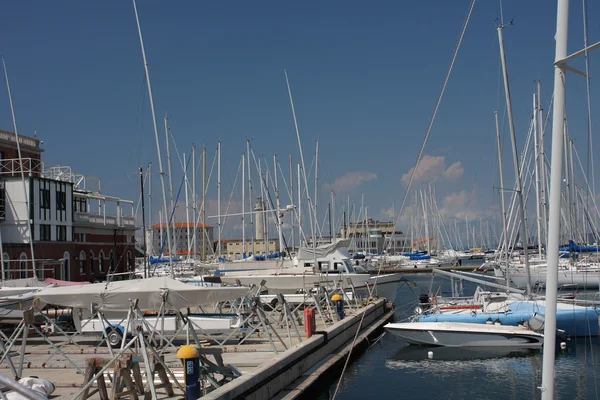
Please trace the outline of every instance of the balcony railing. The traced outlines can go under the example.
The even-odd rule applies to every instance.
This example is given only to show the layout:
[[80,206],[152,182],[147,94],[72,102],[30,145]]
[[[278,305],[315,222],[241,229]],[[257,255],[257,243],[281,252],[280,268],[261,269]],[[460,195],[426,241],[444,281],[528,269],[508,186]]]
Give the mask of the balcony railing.
[[98,226],[123,227],[131,228],[135,228],[135,218],[131,216],[118,216],[110,215],[95,214],[84,212],[75,212],[75,216],[74,221],[76,223],[88,224]]
[[44,164],[41,160],[30,158],[24,158],[20,159],[4,159],[0,160],[0,175],[7,176],[19,176],[22,172],[29,176],[36,175],[36,176],[41,174],[44,168]]

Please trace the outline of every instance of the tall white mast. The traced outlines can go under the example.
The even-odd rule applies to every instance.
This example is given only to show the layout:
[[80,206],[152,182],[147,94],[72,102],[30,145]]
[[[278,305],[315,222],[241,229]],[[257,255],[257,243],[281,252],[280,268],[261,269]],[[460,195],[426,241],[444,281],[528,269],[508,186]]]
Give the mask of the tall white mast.
[[558,284],[558,272],[560,228],[562,171],[562,147],[564,132],[564,124],[566,116],[565,109],[565,90],[566,68],[565,60],[567,53],[569,0],[558,0],[557,15],[557,25],[555,38],[556,44],[554,70],[554,92],[551,161],[550,179],[549,218],[547,249],[546,308],[544,330],[544,344],[542,373],[541,396],[542,400],[550,400],[554,399],[556,327],[556,311]]
[[540,195],[540,184],[539,161],[539,140],[537,122],[538,124],[538,115],[537,117],[538,109],[537,105],[538,101],[537,96],[534,92],[533,99],[533,108],[534,112],[533,119],[534,151],[534,159],[535,186],[536,202],[536,222],[537,230],[538,252],[538,257],[542,259],[542,244],[541,235],[542,237],[541,220]]
[[[206,241],[207,237],[206,222],[206,146],[203,146],[202,151],[202,164],[203,168],[202,181],[202,197],[201,206],[202,228],[202,262],[206,262]],[[214,235],[212,239],[214,241]]]
[[218,228],[218,239],[217,250],[218,258],[221,258],[221,225],[221,143],[219,139],[217,147],[217,204],[218,224],[217,222]]
[[[177,240],[176,217],[174,212],[175,208],[172,175],[172,168],[170,152],[169,127],[168,129],[168,118],[165,114],[164,120],[164,124],[166,144],[166,150],[169,185],[170,211],[173,216],[172,220],[173,230],[173,249],[169,249],[171,254],[171,250],[173,250],[177,256]],[[165,217],[167,223],[170,224],[169,217],[169,213]]]
[[[152,255],[153,251],[154,237],[154,230],[152,224],[152,216],[153,212],[152,205],[152,173],[151,171],[152,163],[149,161],[147,170],[148,172],[148,204],[149,202],[148,210],[149,208],[148,217],[148,228],[150,231],[150,242],[148,246],[150,250],[149,252],[147,248],[148,256]],[[161,239],[162,241],[162,236]]]
[[[137,24],[141,48],[145,71],[147,86],[148,91],[154,131],[157,150],[157,154],[161,179],[163,203],[163,211],[167,216],[167,204],[166,191],[164,179],[164,173],[162,164],[162,160],[157,123],[155,112],[154,101],[150,81],[149,70],[147,62],[139,18],[135,0],[132,0]],[[171,249],[170,229],[167,222],[166,226],[167,238],[169,250]],[[169,256],[171,271],[171,277],[174,277],[172,262],[172,252],[169,251]]]
[[523,246],[523,251],[525,268],[527,283],[527,294],[531,295],[531,284],[529,263],[528,256],[528,243],[526,222],[524,197],[522,191],[521,177],[518,156],[515,133],[510,92],[507,69],[502,32],[503,26],[499,25],[497,29],[499,38],[501,62],[502,64],[505,94],[509,123],[509,127],[511,135],[512,149],[516,183],[516,190],[519,201],[520,232],[521,239]]
[[[309,189],[304,159],[300,135],[293,100],[292,94],[286,70],[284,70],[288,92],[290,100],[294,123],[295,128],[296,132],[300,155],[302,168],[302,173],[305,187],[307,195],[307,199],[311,204],[310,197],[308,194]],[[316,219],[316,213],[314,213],[315,219],[313,224],[313,215],[310,215],[309,222],[310,220],[312,235],[313,249],[317,248],[316,247],[316,231],[315,226],[317,222]],[[314,256],[314,267],[317,268],[316,259],[316,252],[317,251],[313,252]]]
[[187,259],[190,259],[191,246],[190,223],[189,209],[188,188],[187,165],[186,159],[186,155],[184,152],[183,154],[184,174],[185,196],[186,217],[187,237]]
[[541,82],[538,80],[537,85],[538,113],[539,149],[540,151],[539,155],[540,171],[540,199],[542,211],[542,216],[543,230],[542,237],[545,244],[545,239],[547,238],[548,228],[548,215],[547,192],[547,183],[545,155],[544,135],[543,114],[543,110],[541,100]]
[[302,201],[301,176],[301,166],[299,163],[297,166],[297,180],[298,186],[297,184],[298,190],[297,196],[298,198],[297,206],[298,214],[298,233],[299,247],[301,247],[302,243],[301,229],[302,219],[302,204],[301,199]]
[[[292,204],[292,206],[294,202],[293,179],[293,166],[292,155],[290,155],[289,158],[289,162],[290,184],[290,204]],[[291,226],[291,250],[295,249],[295,237],[294,233],[295,227],[295,214],[294,212],[290,212]]]
[[[36,272],[34,251],[33,238],[33,231],[31,222],[32,220],[30,202],[29,200],[32,193],[28,194],[26,186],[24,168],[21,150],[14,109],[8,76],[4,58],[2,60],[10,105],[16,143],[20,165],[21,178],[25,200],[25,204],[27,208],[27,213],[28,239],[30,247],[32,268],[33,277],[36,278]],[[3,259],[2,261],[2,269],[4,266]],[[32,168],[31,164],[29,168]]]
[[421,202],[422,204],[423,215],[425,226],[425,236],[427,253],[430,257],[431,255],[431,249],[429,231],[429,220],[427,210],[427,203],[422,191],[420,191]]
[[193,232],[193,249],[194,259],[198,258],[197,257],[197,226],[196,222],[197,206],[196,178],[196,148],[194,143],[192,149],[192,193],[193,199],[192,210]]
[[[246,147],[246,151],[247,151],[246,155],[248,171],[248,183],[249,199],[250,205],[249,209],[252,210],[252,183],[251,179],[250,156],[250,142],[251,141],[247,140]],[[254,225],[254,213],[250,212],[250,224],[251,232],[255,232],[252,235],[252,254],[255,255],[255,243],[256,237]]]
[[320,234],[321,231],[318,224],[317,210],[318,200],[318,176],[319,154],[319,140],[316,141],[315,160],[315,170],[314,193],[314,206],[313,204],[314,212],[314,216],[317,228]]
[[501,198],[502,218],[503,229],[504,247],[504,256],[506,263],[506,283],[508,287],[510,283],[509,270],[509,253],[508,241],[507,220],[507,216],[506,212],[503,173],[502,153],[500,132],[498,118],[498,114],[499,113],[495,112],[495,119],[497,142],[498,151],[499,171],[500,194]]
[[274,153],[273,158],[274,170],[274,187],[276,199],[276,215],[277,229],[279,240],[279,247],[280,255],[283,253],[284,249],[283,237],[282,232],[281,214],[280,207],[280,202],[278,186],[277,167],[277,157]]
[[242,213],[241,217],[242,233],[242,259],[246,257],[246,246],[245,223],[245,172],[246,168],[245,159],[245,154],[242,154],[242,179],[241,183],[242,199]]

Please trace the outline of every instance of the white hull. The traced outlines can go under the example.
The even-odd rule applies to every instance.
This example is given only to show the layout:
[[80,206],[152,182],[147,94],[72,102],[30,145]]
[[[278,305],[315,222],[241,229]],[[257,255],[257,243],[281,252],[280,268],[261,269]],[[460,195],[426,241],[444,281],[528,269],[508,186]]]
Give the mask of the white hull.
[[494,325],[488,325],[464,323],[435,322],[415,323],[390,323],[385,326],[386,330],[399,337],[404,338],[409,344],[451,347],[505,347],[535,348],[543,346],[543,335],[521,327]]
[[[221,277],[221,283],[228,285],[235,285],[239,282],[242,286],[250,286],[254,285],[259,286],[264,279],[265,283],[265,288],[278,293],[287,294],[292,294],[297,292],[302,289],[310,290],[318,285],[331,287],[337,285],[342,286],[348,290],[351,290],[353,286],[358,296],[366,297],[370,294],[374,296],[382,297],[394,302],[397,291],[404,281],[401,274],[391,274],[376,276],[371,276],[367,274],[313,274],[309,273],[301,274],[280,273],[271,275],[263,274],[249,275],[229,275]],[[348,284],[348,280],[352,281],[352,285]]]
[[[569,270],[558,270],[558,286],[576,285],[580,288],[600,288],[600,272],[596,269],[588,271],[581,269],[571,271]],[[536,268],[531,270],[531,284],[534,285],[536,284],[542,287],[546,287],[546,268]],[[524,272],[510,272],[510,280],[519,288],[525,288],[527,285],[527,280]]]

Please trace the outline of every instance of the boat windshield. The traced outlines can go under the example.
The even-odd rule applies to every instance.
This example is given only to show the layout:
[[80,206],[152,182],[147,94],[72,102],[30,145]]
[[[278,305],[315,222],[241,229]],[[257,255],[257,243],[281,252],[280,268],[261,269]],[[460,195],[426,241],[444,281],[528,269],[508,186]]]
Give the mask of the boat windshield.
[[356,273],[356,272],[353,265],[348,261],[350,260],[344,260],[344,263],[346,267],[348,273]]

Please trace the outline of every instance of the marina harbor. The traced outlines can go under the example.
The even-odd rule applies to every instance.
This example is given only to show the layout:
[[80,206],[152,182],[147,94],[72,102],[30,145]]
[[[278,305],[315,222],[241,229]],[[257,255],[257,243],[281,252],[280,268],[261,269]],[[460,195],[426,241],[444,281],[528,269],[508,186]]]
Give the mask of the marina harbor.
[[283,400],[422,399],[600,399],[600,227],[597,121],[600,32],[598,2],[561,0],[550,2],[497,1],[361,2],[222,2],[129,0],[106,2],[2,2],[1,47],[2,81],[0,93],[0,400],[87,399]]

